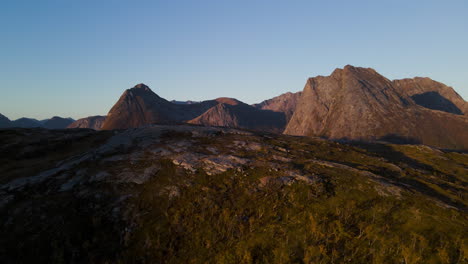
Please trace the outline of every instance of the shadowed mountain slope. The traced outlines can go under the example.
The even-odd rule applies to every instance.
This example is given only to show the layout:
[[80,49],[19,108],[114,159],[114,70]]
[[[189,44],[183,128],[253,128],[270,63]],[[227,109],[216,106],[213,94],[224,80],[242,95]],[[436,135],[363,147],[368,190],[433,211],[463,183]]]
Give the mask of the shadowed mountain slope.
[[374,140],[395,137],[434,146],[450,148],[468,148],[468,119],[464,116],[450,114],[438,111],[433,111],[419,106],[406,94],[402,92],[389,80],[372,69],[349,66],[335,70],[330,76],[310,78],[307,82],[294,114],[286,129],[284,134],[297,135],[311,135],[337,139]]
[[254,104],[253,106],[260,109],[265,110],[270,110],[276,112],[285,113],[286,122],[289,122],[295,110],[297,104],[303,92],[299,92],[293,93],[289,92],[281,95],[264,101],[258,104]]
[[50,119],[46,120],[43,124],[44,128],[51,129],[62,129],[67,128],[70,124],[74,122],[75,120],[71,118],[64,118],[56,116],[55,116]]
[[43,124],[38,120],[30,118],[28,118],[22,117],[24,118],[20,118],[11,122],[11,126],[14,127],[26,128],[43,127]]
[[460,115],[468,114],[468,103],[452,88],[429,78],[415,77],[417,78],[408,79],[394,80],[393,82],[396,88],[402,93],[412,98],[415,103],[426,108],[437,110]]
[[0,128],[4,128],[12,126],[11,125],[11,123],[10,119],[9,119],[5,116],[1,114],[0,115]]
[[216,99],[220,103],[210,109],[200,116],[192,120],[187,123],[208,126],[216,126],[236,128],[241,128],[281,133],[284,129],[286,122],[285,115],[281,112],[275,112],[268,110],[262,110],[246,104],[234,99],[227,100],[226,98]]

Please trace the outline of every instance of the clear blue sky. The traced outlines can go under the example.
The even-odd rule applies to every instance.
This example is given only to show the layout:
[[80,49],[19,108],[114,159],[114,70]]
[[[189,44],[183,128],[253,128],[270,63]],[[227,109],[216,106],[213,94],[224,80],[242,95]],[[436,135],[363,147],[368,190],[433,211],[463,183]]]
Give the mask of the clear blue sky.
[[2,0],[0,6],[0,112],[12,119],[23,117],[46,118],[55,115],[77,118],[100,114],[106,114],[124,90],[142,82],[148,85],[159,95],[170,100],[204,100],[224,96],[237,98],[248,103],[256,103],[288,91],[301,91],[308,76],[330,75],[334,69],[348,64],[373,68],[390,79],[418,76],[427,76],[452,86],[467,100],[468,96],[468,0],[422,1],[397,0],[381,1],[319,1],[195,0],[191,1],[171,0],[166,1],[108,0]]

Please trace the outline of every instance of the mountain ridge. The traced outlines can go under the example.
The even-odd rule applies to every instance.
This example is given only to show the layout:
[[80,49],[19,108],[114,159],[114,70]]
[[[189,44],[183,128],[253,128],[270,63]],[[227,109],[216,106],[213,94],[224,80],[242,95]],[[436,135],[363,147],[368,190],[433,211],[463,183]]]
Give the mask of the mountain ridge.
[[333,139],[375,140],[392,136],[432,146],[468,149],[468,136],[463,132],[468,130],[468,121],[465,117],[428,109],[419,105],[391,81],[370,68],[364,68],[347,65],[342,69],[337,69],[329,76],[320,76],[308,79],[295,111],[285,130],[285,134],[305,136],[321,136]]

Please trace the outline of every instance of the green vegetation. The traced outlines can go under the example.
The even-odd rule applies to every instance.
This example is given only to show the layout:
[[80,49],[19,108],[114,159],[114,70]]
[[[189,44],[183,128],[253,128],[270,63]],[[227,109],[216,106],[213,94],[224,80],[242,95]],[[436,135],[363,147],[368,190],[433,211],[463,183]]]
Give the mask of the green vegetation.
[[[466,196],[468,158],[466,154],[440,151],[420,146],[372,144],[341,144],[325,140],[282,136],[244,135],[227,135],[198,139],[193,149],[203,153],[205,147],[215,147],[221,154],[232,150],[231,143],[237,140],[260,143],[264,146],[256,150],[244,148],[236,155],[258,161],[255,166],[244,166],[211,176],[201,168],[194,173],[185,170],[164,158],[154,160],[148,152],[143,159],[133,162],[126,161],[113,165],[96,161],[85,165],[89,175],[106,168],[113,173],[129,168],[140,173],[147,167],[157,165],[160,171],[143,184],[106,181],[84,183],[68,192],[45,191],[43,185],[18,196],[1,211],[2,238],[0,254],[5,263],[37,262],[46,263],[468,263],[468,240]],[[259,180],[265,177],[280,178],[288,175],[291,169],[314,178],[313,184],[294,180],[290,185],[273,180],[262,186]],[[163,136],[165,145],[192,137],[191,133],[177,133]],[[281,155],[292,161],[281,163],[282,169],[276,170],[264,164],[273,160],[274,155]]]
[[327,174],[333,182],[334,190],[328,190],[324,185],[310,186],[298,183],[282,187],[273,185],[260,189],[256,187],[258,183],[255,179],[236,175],[231,172],[213,176],[209,176],[202,173],[195,176],[192,185],[185,187],[179,186],[181,195],[169,201],[156,195],[152,186],[145,186],[143,194],[133,201],[139,205],[132,214],[144,211],[152,212],[139,219],[141,227],[131,239],[130,248],[122,252],[123,263],[138,258],[144,262],[157,259],[166,263],[273,263],[462,263],[466,261],[467,233],[464,214],[454,210],[448,210],[435,205],[420,195],[407,194],[400,198],[380,196],[364,177],[337,171]]

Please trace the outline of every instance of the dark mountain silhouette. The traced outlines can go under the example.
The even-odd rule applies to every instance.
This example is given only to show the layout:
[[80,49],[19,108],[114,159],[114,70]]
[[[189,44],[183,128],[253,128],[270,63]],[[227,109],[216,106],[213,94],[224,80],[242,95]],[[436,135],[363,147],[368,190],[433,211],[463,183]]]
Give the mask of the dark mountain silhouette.
[[50,119],[46,120],[43,124],[44,127],[48,129],[62,129],[67,128],[70,124],[74,122],[75,120],[71,118],[64,118],[56,116],[55,116]]
[[407,93],[403,92],[401,87],[369,68],[360,68],[347,65],[344,69],[337,69],[331,75],[326,77],[320,76],[308,79],[301,98],[291,119],[285,131],[286,134],[294,135],[321,136],[334,139],[370,140],[394,138],[405,138],[425,144],[439,147],[452,148],[468,148],[468,120],[465,116],[455,115],[439,111],[430,110],[417,105]]
[[74,119],[70,118],[64,118],[56,116],[49,119],[40,120],[40,121],[36,119],[23,117],[13,121],[11,121],[6,117],[0,114],[0,127],[7,128],[13,127],[20,128],[36,128],[38,127],[50,129],[63,129],[75,121]]
[[299,92],[293,93],[289,92],[281,95],[264,101],[258,104],[254,104],[253,106],[259,109],[266,110],[270,110],[274,112],[285,113],[286,122],[288,122],[292,116],[295,110],[297,104],[303,92]]
[[80,119],[79,119],[69,125],[67,128],[88,128],[96,130],[100,130],[104,122],[106,117],[104,116],[92,116]]
[[43,127],[43,122],[42,124],[39,120],[31,118],[27,118],[23,117],[24,118],[20,118],[11,122],[11,126],[14,127],[26,128]]
[[0,128],[6,128],[11,126],[11,123],[10,119],[9,119],[5,116],[1,114],[0,115]]

